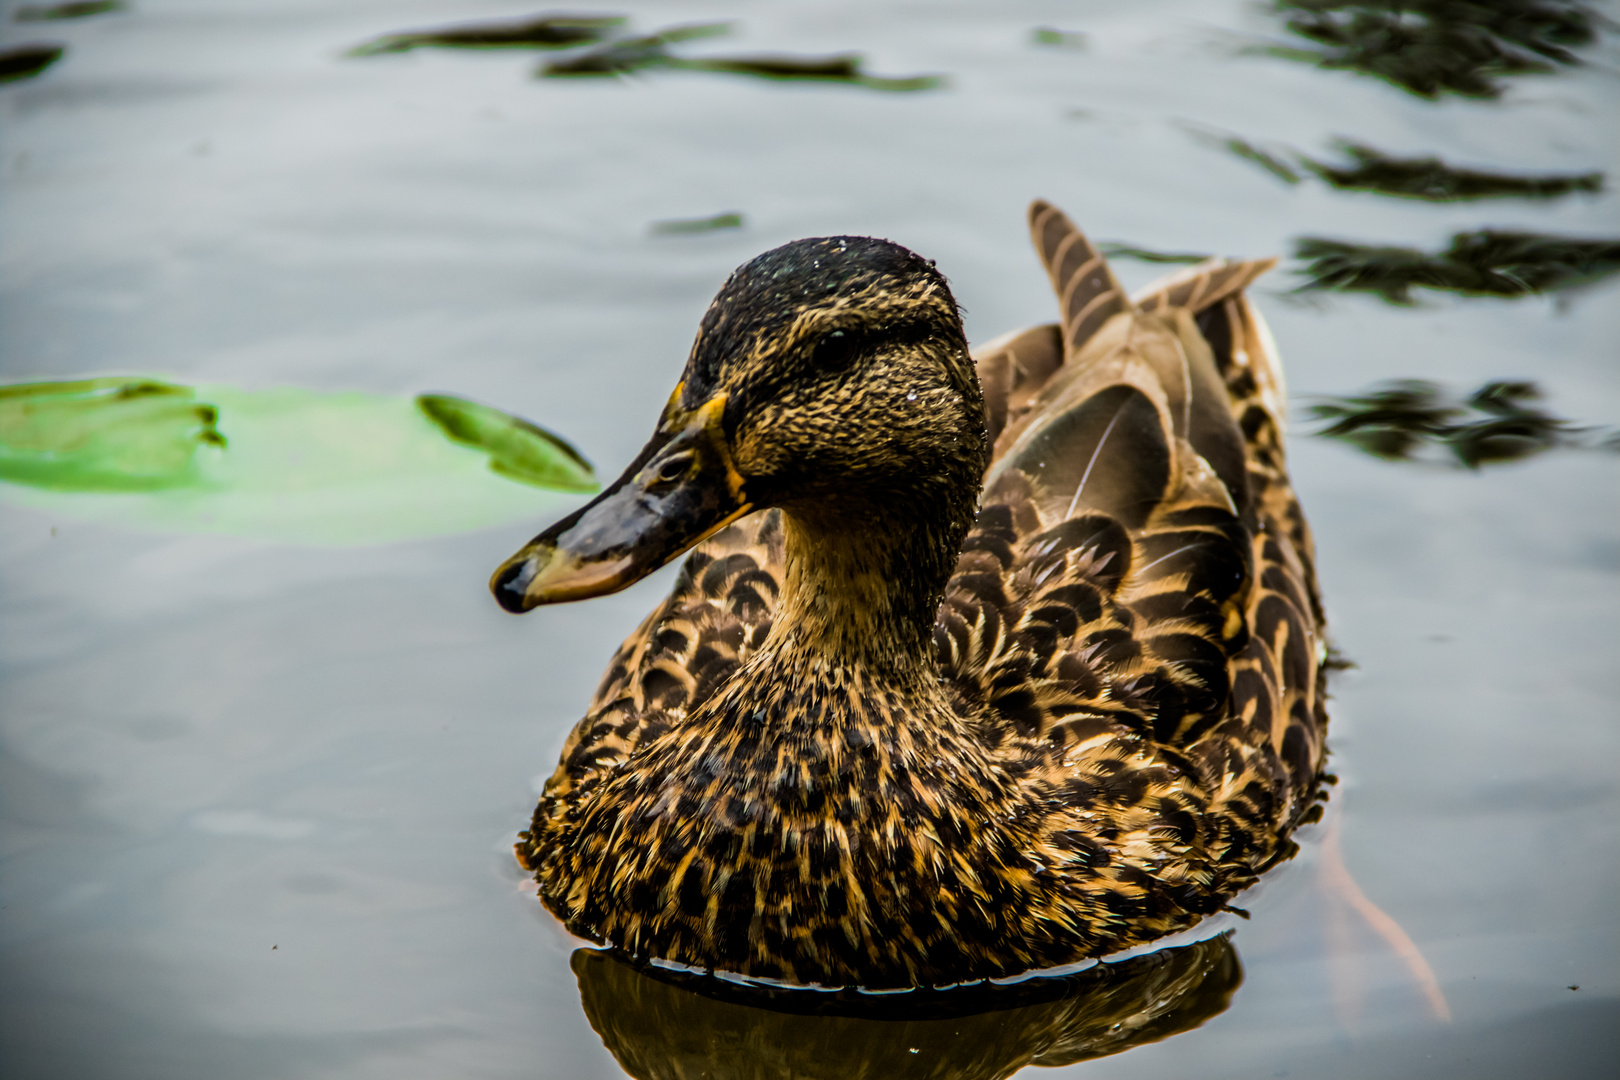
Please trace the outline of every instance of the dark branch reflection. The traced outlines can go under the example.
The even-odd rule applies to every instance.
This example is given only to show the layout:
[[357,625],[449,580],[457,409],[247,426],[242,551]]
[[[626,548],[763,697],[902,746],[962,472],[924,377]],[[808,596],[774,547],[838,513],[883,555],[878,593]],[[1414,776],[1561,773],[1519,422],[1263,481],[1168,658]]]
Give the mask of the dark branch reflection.
[[639,1080],[742,1080],[811,1077],[954,1080],[999,1080],[1028,1065],[1059,1066],[1117,1053],[1192,1029],[1224,1011],[1242,980],[1242,968],[1227,933],[1198,943],[1097,966],[1077,974],[1014,983],[880,995],[758,988],[707,977],[636,966],[609,952],[581,949],[571,958],[587,1018],[621,1066]]

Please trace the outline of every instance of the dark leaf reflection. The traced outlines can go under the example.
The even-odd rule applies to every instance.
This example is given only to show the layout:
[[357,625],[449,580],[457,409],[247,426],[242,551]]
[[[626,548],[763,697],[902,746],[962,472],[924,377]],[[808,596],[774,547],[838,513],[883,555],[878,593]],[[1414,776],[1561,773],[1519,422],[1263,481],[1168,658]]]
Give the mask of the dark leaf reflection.
[[652,968],[641,970],[608,952],[579,949],[572,960],[587,1018],[623,1068],[639,1080],[675,1080],[701,1076],[721,1080],[774,1080],[778,1077],[903,1080],[1001,1080],[1027,1065],[1059,1066],[1113,1054],[1189,1030],[1224,1012],[1242,980],[1241,964],[1226,934],[1199,943],[1096,966],[1076,975],[889,995],[764,989]]
[[65,51],[65,46],[51,44],[29,44],[0,50],[0,82],[8,82],[36,76],[62,57]]
[[1098,244],[1099,251],[1107,258],[1124,258],[1154,264],[1179,264],[1192,265],[1203,262],[1210,258],[1208,254],[1189,252],[1163,252],[1119,242],[1102,242]]
[[742,75],[776,81],[811,81],[844,83],[878,90],[907,91],[934,89],[944,85],[945,80],[938,76],[883,77],[867,74],[862,67],[862,56],[853,53],[810,57],[786,55],[683,57],[670,52],[669,45],[729,34],[732,25],[727,22],[672,27],[651,35],[623,39],[587,52],[546,63],[539,72],[542,77],[619,76],[659,69]]
[[1321,67],[1351,70],[1381,78],[1416,95],[1432,99],[1445,93],[1491,99],[1501,95],[1503,77],[1552,71],[1557,66],[1581,63],[1573,50],[1593,42],[1606,20],[1576,0],[1277,0],[1289,31],[1311,42],[1316,48],[1275,46],[1266,50],[1275,55],[1316,63]]
[[1299,183],[1307,172],[1338,190],[1370,192],[1388,196],[1446,202],[1494,198],[1551,199],[1575,193],[1602,192],[1605,178],[1603,172],[1527,174],[1456,167],[1434,156],[1402,158],[1347,140],[1339,140],[1335,147],[1347,161],[1333,162],[1318,160],[1290,148],[1274,146],[1268,149],[1231,134],[1183,124],[1198,140],[1248,161],[1290,185]]
[[1313,417],[1327,424],[1315,434],[1343,440],[1373,455],[1392,460],[1416,460],[1428,448],[1441,448],[1457,463],[1472,469],[1488,464],[1521,460],[1554,448],[1610,448],[1616,436],[1597,437],[1592,429],[1579,427],[1536,406],[1542,395],[1536,384],[1522,381],[1492,381],[1459,401],[1434,384],[1414,379],[1388,384],[1359,397],[1328,399],[1309,407]]
[[596,43],[626,21],[622,16],[596,16],[551,14],[521,21],[471,24],[426,31],[389,34],[351,49],[349,56],[365,56],[406,51],[426,47],[477,49],[558,49]]
[[1269,151],[1248,140],[1230,133],[1182,121],[1179,125],[1195,138],[1207,145],[1224,151],[1258,166],[1285,183],[1292,185],[1300,183],[1303,178],[1299,171],[1283,159],[1283,154]]
[[1308,236],[1297,241],[1295,256],[1307,264],[1301,271],[1310,279],[1300,291],[1326,290],[1371,292],[1394,305],[1414,304],[1411,289],[1420,287],[1478,296],[1516,297],[1574,287],[1620,271],[1620,239],[1601,238],[1589,239],[1487,229],[1454,235],[1447,249],[1432,254],[1409,248],[1357,244]]
[[668,46],[688,41],[729,35],[733,24],[721,22],[674,26],[653,34],[620,39],[593,50],[549,62],[541,68],[539,74],[548,77],[624,75],[654,67],[669,66],[675,59],[668,51]]
[[1339,189],[1371,191],[1382,194],[1436,201],[1456,201],[1495,197],[1552,198],[1576,192],[1598,193],[1603,187],[1604,173],[1522,175],[1452,167],[1436,157],[1396,158],[1364,145],[1341,141],[1337,148],[1351,160],[1342,164],[1320,162],[1300,155],[1300,163],[1321,179]]
[[21,22],[68,20],[127,10],[128,5],[119,0],[75,0],[77,1],[50,5],[25,5],[17,9],[14,18]]

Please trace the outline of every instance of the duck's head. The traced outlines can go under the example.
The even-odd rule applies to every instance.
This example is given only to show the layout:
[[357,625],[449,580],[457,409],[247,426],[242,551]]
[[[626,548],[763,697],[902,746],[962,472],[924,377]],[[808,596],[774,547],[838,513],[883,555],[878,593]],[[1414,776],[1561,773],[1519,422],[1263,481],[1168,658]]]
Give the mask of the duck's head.
[[854,237],[803,239],[763,254],[733,273],[706,312],[683,374],[646,446],[615,483],[585,507],[543,532],[495,571],[490,587],[502,606],[515,613],[543,604],[598,596],[627,587],[751,511],[777,506],[809,531],[916,530],[934,538],[925,548],[943,547],[943,566],[917,568],[942,582],[973,512],[988,453],[982,398],[954,299],[934,264],[889,241]]

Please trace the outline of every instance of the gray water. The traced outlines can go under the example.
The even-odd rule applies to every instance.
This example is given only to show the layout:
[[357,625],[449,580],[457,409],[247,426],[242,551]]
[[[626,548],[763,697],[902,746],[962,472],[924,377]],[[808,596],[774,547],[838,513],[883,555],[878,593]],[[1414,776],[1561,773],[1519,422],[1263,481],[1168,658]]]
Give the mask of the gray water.
[[[565,434],[610,476],[639,448],[675,379],[705,303],[732,267],[790,238],[837,233],[885,235],[935,259],[951,279],[975,341],[1053,317],[1054,302],[1023,232],[1026,202],[1048,197],[1099,239],[1244,256],[1286,252],[1299,234],[1437,248],[1453,232],[1492,224],[1598,237],[1620,230],[1619,50],[1611,34],[1577,70],[1513,81],[1503,101],[1422,101],[1372,79],[1239,52],[1243,40],[1281,33],[1265,7],[1232,2],[616,3],[639,30],[721,18],[740,24],[708,52],[864,52],[875,75],[947,74],[949,88],[907,95],[671,71],[607,81],[531,80],[532,53],[424,53],[345,60],[343,49],[388,31],[535,11],[511,0],[137,0],[131,12],[0,28],[0,42],[62,41],[70,52],[39,78],[0,87],[0,372],[6,381],[129,372],[199,382],[406,394],[444,390],[497,404]],[[669,570],[618,596],[513,618],[496,609],[483,584],[497,563],[576,499],[554,495],[540,514],[472,532],[385,544],[325,547],[132,529],[61,502],[0,504],[0,1067],[8,1078],[613,1077],[623,1074],[584,1013],[569,955],[579,946],[540,907],[509,849],[613,648],[670,585]],[[1295,424],[1289,461],[1319,543],[1322,583],[1336,644],[1359,666],[1335,678],[1331,742],[1337,785],[1326,824],[1301,832],[1302,853],[1240,901],[1253,915],[1232,937],[1245,977],[1229,1008],[1192,1032],[1036,1077],[1591,1077],[1611,1075],[1620,1042],[1620,457],[1571,450],[1477,472],[1374,460]],[[1284,356],[1295,406],[1403,376],[1469,389],[1492,377],[1538,380],[1553,411],[1591,423],[1620,423],[1620,284],[1512,301],[1425,296],[1416,310],[1349,295],[1300,303],[1286,265],[1256,290]],[[1189,136],[1180,120],[1320,153],[1334,135],[1498,169],[1610,173],[1609,193],[1545,203],[1430,204],[1290,186]],[[1361,891],[1402,927],[1431,967],[1452,1019],[1441,1019],[1410,967],[1322,874],[1328,827]],[[736,211],[745,227],[691,237],[651,235],[651,222]],[[1033,45],[1041,24],[1088,32],[1083,50]],[[713,1074],[748,1075],[745,1051],[730,1048]]]

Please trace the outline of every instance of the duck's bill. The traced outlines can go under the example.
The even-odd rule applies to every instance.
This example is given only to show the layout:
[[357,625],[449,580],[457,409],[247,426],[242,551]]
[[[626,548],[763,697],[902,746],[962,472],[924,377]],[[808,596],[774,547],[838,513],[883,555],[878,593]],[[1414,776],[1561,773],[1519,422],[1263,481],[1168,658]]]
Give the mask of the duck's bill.
[[547,529],[507,561],[491,577],[491,591],[506,610],[519,613],[540,605],[590,598],[618,591],[640,580],[751,511],[720,423],[725,398],[719,397],[692,411],[680,410],[678,387],[656,435],[619,479],[590,504]]

